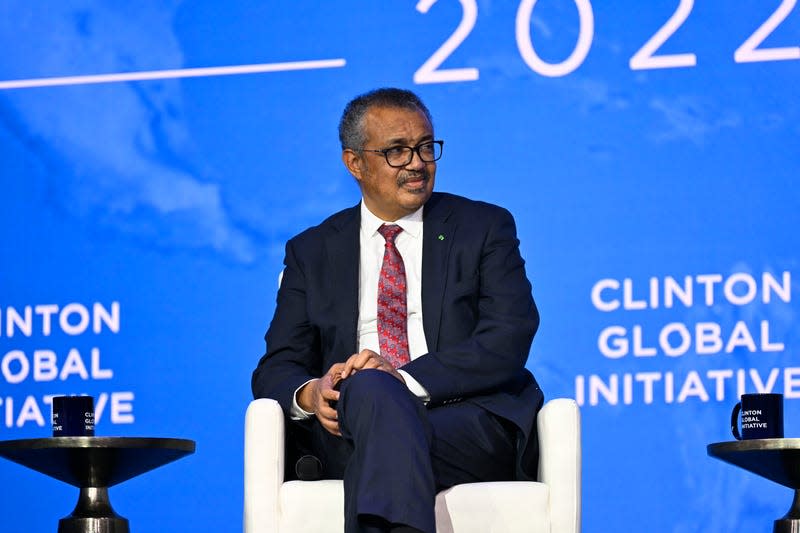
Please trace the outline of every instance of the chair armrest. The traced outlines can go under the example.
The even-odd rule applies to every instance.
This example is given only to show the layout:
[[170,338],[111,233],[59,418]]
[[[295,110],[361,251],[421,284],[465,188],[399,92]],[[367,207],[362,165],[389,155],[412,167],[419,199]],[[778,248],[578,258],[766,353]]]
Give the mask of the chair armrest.
[[244,454],[244,533],[269,533],[278,531],[279,509],[279,490],[283,482],[284,468],[284,420],[282,410],[276,401],[269,399],[256,399],[250,403],[246,412]]
[[539,480],[550,487],[550,503],[553,533],[579,533],[581,525],[581,429],[579,408],[573,399],[557,398],[546,403],[538,415],[537,424],[539,439]]

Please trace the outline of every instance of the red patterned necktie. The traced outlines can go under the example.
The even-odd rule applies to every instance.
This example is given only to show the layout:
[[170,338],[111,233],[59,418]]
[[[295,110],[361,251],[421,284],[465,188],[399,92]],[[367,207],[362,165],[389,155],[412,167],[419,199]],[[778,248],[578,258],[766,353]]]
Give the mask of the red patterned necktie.
[[402,230],[401,226],[384,224],[378,230],[385,240],[385,250],[378,285],[377,324],[381,356],[393,364],[395,368],[402,366],[410,361],[407,332],[406,278],[403,260],[395,245],[395,238]]

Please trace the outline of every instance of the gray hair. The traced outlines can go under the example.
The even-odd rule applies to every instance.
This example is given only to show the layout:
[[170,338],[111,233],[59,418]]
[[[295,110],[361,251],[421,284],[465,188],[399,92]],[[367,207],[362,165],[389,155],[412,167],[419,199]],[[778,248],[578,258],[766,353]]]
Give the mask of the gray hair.
[[395,88],[379,88],[358,96],[349,102],[345,108],[339,123],[339,137],[343,150],[348,148],[354,150],[363,148],[365,143],[364,118],[368,110],[373,107],[380,107],[399,108],[422,112],[431,124],[433,123],[430,112],[418,96],[411,91]]

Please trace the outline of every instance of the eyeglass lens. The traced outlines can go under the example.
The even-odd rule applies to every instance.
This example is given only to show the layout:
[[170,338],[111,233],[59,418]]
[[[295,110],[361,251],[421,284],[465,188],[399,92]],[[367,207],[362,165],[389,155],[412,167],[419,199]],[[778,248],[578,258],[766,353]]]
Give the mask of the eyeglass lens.
[[413,152],[416,151],[423,162],[432,162],[438,160],[441,156],[441,147],[438,143],[432,142],[428,142],[419,145],[415,148],[407,147],[396,147],[386,150],[385,154],[388,163],[393,166],[404,166],[410,163],[413,158]]

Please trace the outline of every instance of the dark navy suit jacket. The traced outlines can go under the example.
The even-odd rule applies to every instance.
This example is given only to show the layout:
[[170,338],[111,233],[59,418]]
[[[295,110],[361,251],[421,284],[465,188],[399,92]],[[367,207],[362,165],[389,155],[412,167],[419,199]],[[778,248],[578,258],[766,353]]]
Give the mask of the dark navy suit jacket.
[[[424,331],[429,352],[402,367],[431,393],[429,407],[462,401],[473,402],[518,426],[517,479],[535,479],[538,454],[535,419],[544,397],[531,373],[524,368],[539,318],[519,250],[514,221],[507,209],[445,193],[434,193],[423,209],[422,302]],[[290,240],[286,246],[285,269],[278,294],[276,312],[265,338],[267,350],[252,376],[253,396],[275,398],[288,414],[296,389],[311,378],[320,377],[332,364],[344,361],[357,350],[360,209],[358,205],[334,215]]]

